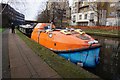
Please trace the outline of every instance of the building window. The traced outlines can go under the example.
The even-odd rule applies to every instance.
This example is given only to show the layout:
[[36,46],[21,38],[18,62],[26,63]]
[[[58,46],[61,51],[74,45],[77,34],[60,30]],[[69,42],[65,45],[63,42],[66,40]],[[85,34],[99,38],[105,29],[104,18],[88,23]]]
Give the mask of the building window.
[[73,20],[77,19],[76,18],[75,14],[73,17]]
[[76,20],[76,15],[74,15],[73,18],[73,24]]
[[109,16],[115,16],[117,14],[114,12],[110,12]]
[[120,18],[120,12],[117,12],[117,17]]
[[94,19],[94,13],[91,13],[90,15],[90,19]]
[[115,3],[113,3],[109,5],[111,6],[109,7],[114,7],[115,5]]
[[77,7],[77,2],[75,2],[75,7]]
[[83,19],[82,18],[82,15],[79,15],[79,20]]
[[77,9],[76,8],[74,12],[77,13]]
[[87,19],[87,15],[86,13],[84,19]]

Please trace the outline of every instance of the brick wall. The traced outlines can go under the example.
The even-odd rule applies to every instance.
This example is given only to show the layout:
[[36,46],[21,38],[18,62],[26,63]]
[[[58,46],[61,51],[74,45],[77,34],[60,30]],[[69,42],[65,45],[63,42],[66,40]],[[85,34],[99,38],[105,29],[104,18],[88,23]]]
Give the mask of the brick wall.
[[98,30],[96,29],[103,30],[120,30],[120,26],[69,26],[69,28],[80,28],[84,30],[87,29],[92,29],[95,30],[93,29]]

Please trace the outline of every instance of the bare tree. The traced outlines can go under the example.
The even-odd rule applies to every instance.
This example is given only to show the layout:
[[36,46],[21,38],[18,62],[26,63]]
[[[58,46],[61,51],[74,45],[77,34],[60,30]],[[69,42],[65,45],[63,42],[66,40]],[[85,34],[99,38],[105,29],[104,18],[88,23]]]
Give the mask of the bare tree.
[[[53,22],[54,25],[61,27],[63,26],[63,22],[64,18],[66,18],[64,15],[64,14],[66,10],[65,11],[66,4],[67,3],[62,1],[60,2],[48,2],[46,6],[46,8],[41,14],[40,14],[38,19],[39,21],[42,20],[49,22]],[[48,6],[50,7],[48,8],[47,9]],[[49,4],[50,5],[48,5],[48,4]],[[45,18],[43,18],[43,17],[44,17]],[[42,18],[42,19],[41,19],[41,18]]]
[[47,23],[49,22],[49,17],[47,13],[47,10],[42,11],[39,15],[38,14],[37,21]]
[[107,2],[90,2],[89,5],[91,10],[93,10],[96,14],[97,15],[93,15],[97,17],[97,21],[96,25],[100,26],[101,25],[100,22],[101,19],[103,14],[102,13],[103,10],[106,10],[107,6]]
[[[49,18],[50,20],[49,14],[50,16],[49,11],[47,6],[46,4],[46,9],[44,10],[45,9],[40,9],[43,11],[40,13],[38,13],[37,21],[47,23],[49,23]],[[48,2],[47,3],[48,5]]]

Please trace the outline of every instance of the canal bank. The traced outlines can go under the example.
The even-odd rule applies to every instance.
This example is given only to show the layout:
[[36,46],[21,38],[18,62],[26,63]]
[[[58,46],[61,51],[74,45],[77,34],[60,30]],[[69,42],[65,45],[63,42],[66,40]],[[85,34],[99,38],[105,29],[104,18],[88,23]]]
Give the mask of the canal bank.
[[0,31],[0,79],[2,79],[2,33]]
[[118,26],[71,26],[73,27],[69,26],[69,28],[78,28],[84,30],[87,34],[101,36],[106,37],[119,38],[120,38],[120,27]]
[[93,32],[85,31],[87,34],[92,35],[98,36],[109,37],[116,38],[120,38],[120,35],[118,34],[112,34],[99,32]]
[[5,28],[0,27],[0,33],[2,33],[5,29]]
[[52,68],[63,78],[88,78],[86,79],[95,78],[100,79],[100,77],[96,76],[80,67],[81,66],[76,66],[76,65],[70,62],[59,56],[51,51],[47,49],[42,46],[41,46],[37,43],[33,41],[29,38],[24,35],[18,31],[17,32],[17,33],[26,43],[34,52],[38,55]]

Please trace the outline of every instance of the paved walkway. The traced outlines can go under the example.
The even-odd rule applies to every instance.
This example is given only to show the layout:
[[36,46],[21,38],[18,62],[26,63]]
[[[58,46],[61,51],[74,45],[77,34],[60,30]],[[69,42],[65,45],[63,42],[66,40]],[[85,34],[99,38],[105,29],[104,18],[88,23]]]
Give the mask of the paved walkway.
[[2,77],[2,32],[0,32],[0,80]]
[[9,47],[8,43],[8,39],[9,35],[8,37],[9,33],[8,35],[9,29],[5,30],[2,34],[2,78],[10,78],[10,71],[9,58],[9,52],[7,51],[9,51],[8,47]]
[[11,72],[10,70],[11,74],[11,78],[60,78],[60,76],[51,68],[50,68],[48,64],[47,64],[37,55],[26,45],[24,41],[21,40],[17,34],[13,34],[9,31],[11,30],[8,30],[8,35],[9,33],[8,39],[8,43],[9,49],[8,47],[9,52],[10,68]]

